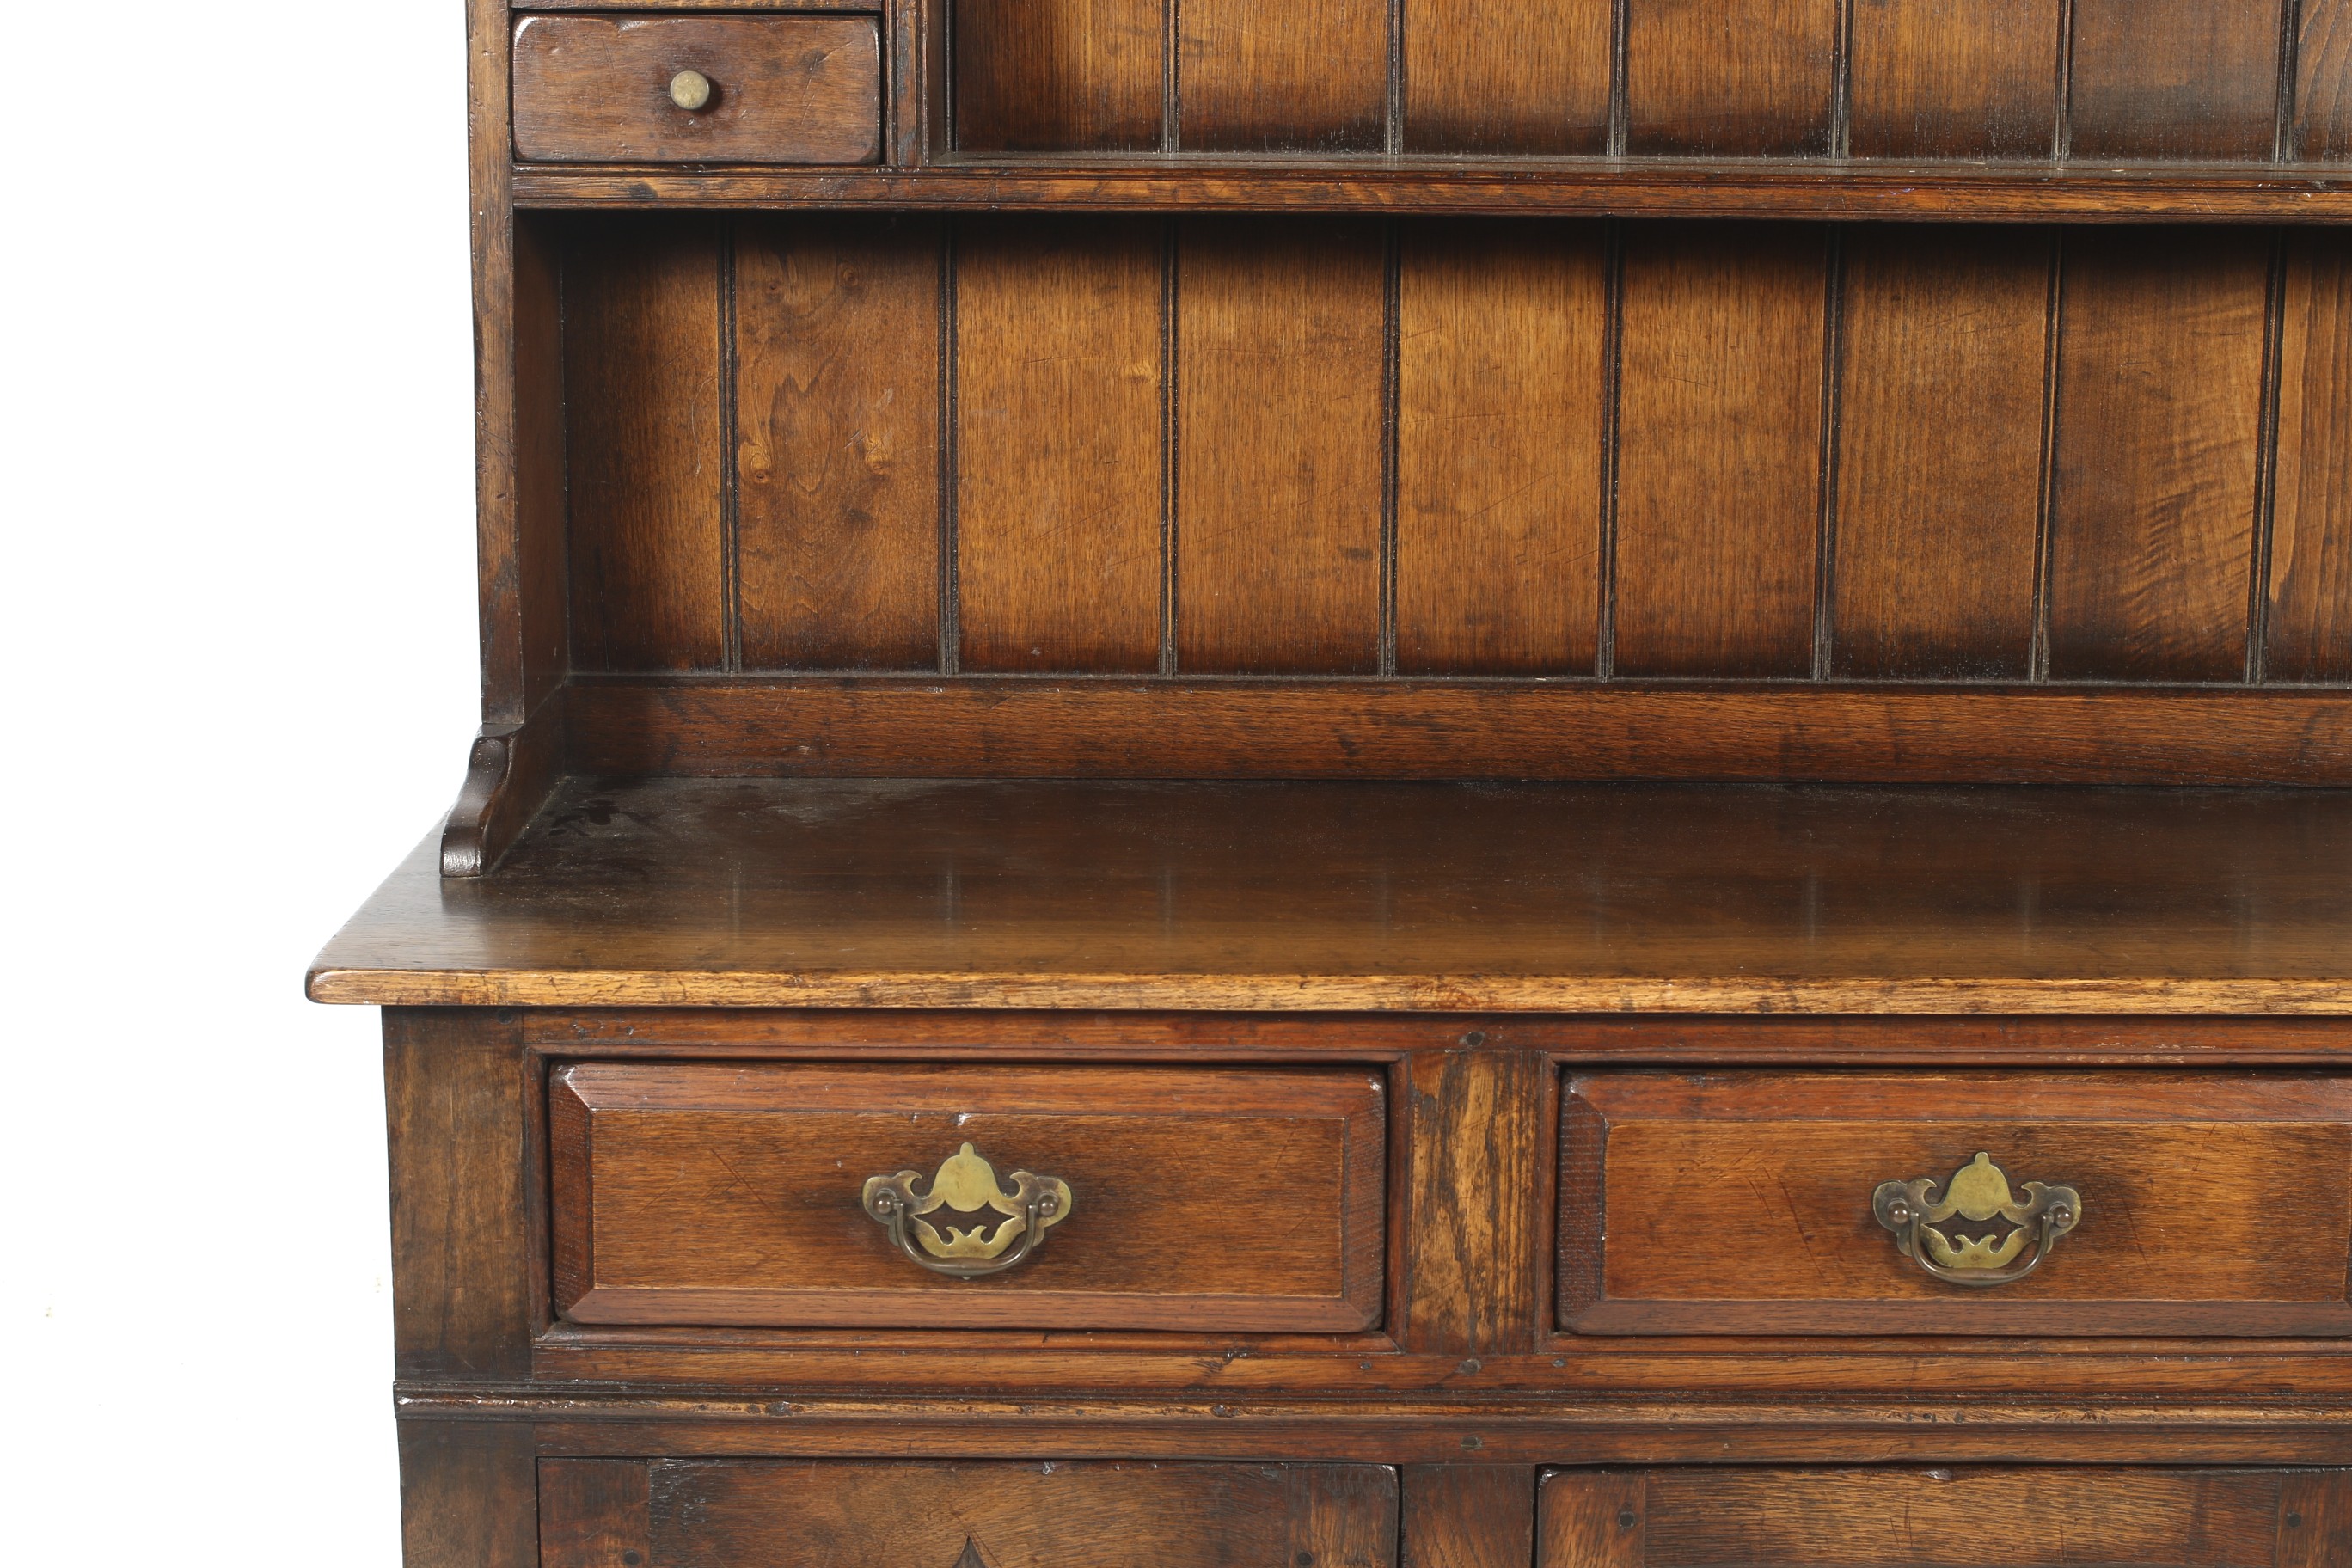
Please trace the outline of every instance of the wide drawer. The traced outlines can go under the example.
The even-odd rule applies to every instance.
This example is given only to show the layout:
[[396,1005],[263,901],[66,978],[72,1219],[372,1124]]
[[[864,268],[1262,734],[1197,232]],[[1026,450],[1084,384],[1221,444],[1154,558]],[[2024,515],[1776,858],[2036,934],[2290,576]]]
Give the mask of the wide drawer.
[[2352,1252],[2352,1078],[2280,1074],[1621,1074],[1572,1077],[1562,1098],[1558,1311],[1562,1327],[1586,1333],[1897,1333],[2043,1335],[2339,1335],[2352,1330],[2346,1287]]
[[722,162],[782,164],[854,164],[876,162],[881,149],[881,63],[877,25],[870,16],[619,17],[566,16],[525,17],[517,24],[513,47],[513,129],[517,156],[527,161],[606,162]]
[[541,1567],[758,1568],[803,1563],[838,1568],[1386,1568],[1396,1562],[1398,1497],[1395,1472],[1381,1466],[1013,1462],[925,1463],[563,1459],[541,1461],[540,1485]]
[[1538,1568],[2328,1568],[2352,1562],[2352,1489],[2344,1471],[2127,1470],[2083,1468],[1970,1468],[1945,1469],[1561,1471],[1547,1477],[1540,1490]]
[[649,1064],[604,1062],[559,1067],[551,1086],[551,1209],[558,1310],[578,1323],[966,1328],[1104,1328],[1276,1332],[1360,1331],[1379,1321],[1384,1275],[1385,1096],[1381,1078],[1363,1070]]

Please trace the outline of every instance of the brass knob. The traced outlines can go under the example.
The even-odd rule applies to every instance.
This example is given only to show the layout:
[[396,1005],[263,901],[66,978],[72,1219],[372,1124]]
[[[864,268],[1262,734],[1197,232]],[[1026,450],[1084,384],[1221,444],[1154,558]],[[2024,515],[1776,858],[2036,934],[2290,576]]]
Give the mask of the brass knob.
[[690,112],[701,110],[710,103],[715,90],[709,79],[697,70],[686,69],[678,72],[671,79],[668,89],[669,99],[678,108]]
[[[1046,1231],[1068,1216],[1074,1203],[1067,1183],[1020,1170],[1011,1173],[1012,1188],[1006,1190],[991,1163],[967,1142],[927,1180],[914,1169],[870,1178],[863,1184],[862,1205],[868,1216],[886,1227],[894,1245],[910,1260],[929,1270],[960,1279],[978,1278],[1008,1270],[1034,1254],[1043,1243]],[[970,1218],[979,1223],[960,1226],[953,1221]]]

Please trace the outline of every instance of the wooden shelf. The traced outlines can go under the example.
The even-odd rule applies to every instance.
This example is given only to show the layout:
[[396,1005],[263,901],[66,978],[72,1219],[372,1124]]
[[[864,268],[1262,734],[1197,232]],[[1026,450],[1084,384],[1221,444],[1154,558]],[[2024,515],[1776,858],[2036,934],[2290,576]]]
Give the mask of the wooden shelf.
[[668,779],[621,784],[570,779],[491,876],[445,881],[428,842],[318,959],[309,989],[319,1001],[395,1005],[876,1006],[1739,1013],[2352,1014],[2352,792],[1526,785],[1359,783],[1205,784]]
[[519,165],[514,172],[515,203],[525,208],[728,207],[1114,211],[1286,211],[1950,221],[2323,223],[2352,221],[2352,167],[2233,163],[2197,165],[1900,164],[1783,160],[1500,160],[1346,158],[1251,161],[1182,156],[971,160],[929,167],[807,170],[663,165]]

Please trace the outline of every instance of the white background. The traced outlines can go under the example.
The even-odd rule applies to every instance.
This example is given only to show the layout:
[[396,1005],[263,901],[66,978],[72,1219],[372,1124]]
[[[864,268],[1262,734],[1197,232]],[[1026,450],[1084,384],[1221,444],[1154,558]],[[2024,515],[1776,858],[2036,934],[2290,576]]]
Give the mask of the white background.
[[0,636],[8,680],[0,1155],[8,1555],[25,1563],[385,1568],[398,1561],[383,1128],[375,1012],[308,1005],[299,988],[307,960],[454,799],[476,719],[463,18],[460,0],[116,3],[10,6],[5,58],[5,349],[0,349]]

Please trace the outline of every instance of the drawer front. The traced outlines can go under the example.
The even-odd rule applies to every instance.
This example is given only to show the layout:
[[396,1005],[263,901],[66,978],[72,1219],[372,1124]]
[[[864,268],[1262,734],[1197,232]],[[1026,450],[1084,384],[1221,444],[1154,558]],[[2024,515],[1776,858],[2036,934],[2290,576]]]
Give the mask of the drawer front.
[[1958,1468],[1955,1469],[1561,1471],[1547,1477],[1541,1488],[1538,1568],[2321,1568],[2352,1562],[2352,1489],[2344,1471],[2271,1471]]
[[1220,1331],[1355,1331],[1379,1321],[1384,1273],[1385,1093],[1368,1071],[592,1063],[558,1068],[550,1090],[556,1306],[581,1323],[938,1328],[1107,1328]]
[[880,53],[876,22],[869,16],[702,17],[628,19],[601,16],[530,16],[516,26],[513,58],[514,139],[518,156],[526,161],[602,162],[719,162],[782,164],[857,164],[877,162],[881,147]]
[[1386,1568],[1396,1562],[1398,1489],[1393,1471],[1379,1466],[989,1462],[945,1463],[634,1460],[543,1460],[539,1468],[541,1568],[755,1568],[820,1562],[828,1568]]
[[1559,1297],[1561,1326],[1585,1333],[1891,1333],[2057,1335],[2339,1335],[2352,1330],[2346,1282],[2352,1261],[2352,1079],[2298,1075],[1987,1073],[1962,1074],[1599,1074],[1571,1079],[1562,1100]]

